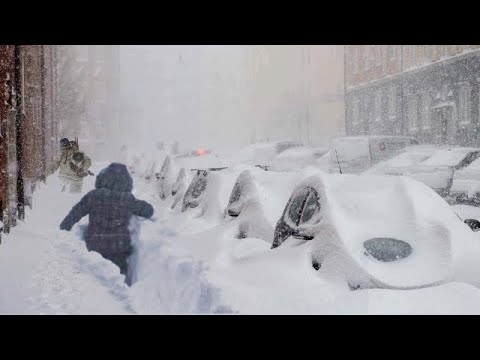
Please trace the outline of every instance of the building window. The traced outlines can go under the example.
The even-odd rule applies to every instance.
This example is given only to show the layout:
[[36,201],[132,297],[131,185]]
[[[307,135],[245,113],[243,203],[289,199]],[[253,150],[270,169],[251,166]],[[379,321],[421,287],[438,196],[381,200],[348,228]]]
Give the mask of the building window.
[[407,112],[409,128],[410,132],[412,132],[416,131],[418,127],[417,110],[417,96],[414,94],[407,96]]
[[471,124],[471,99],[472,87],[468,84],[463,84],[460,89],[459,96],[459,116],[460,124]]
[[395,87],[391,87],[389,91],[389,118],[392,122],[393,121],[396,119],[396,89]]
[[381,90],[377,90],[375,93],[375,101],[374,99],[375,105],[375,115],[374,117],[376,122],[381,122],[381,105],[382,103]]
[[422,127],[425,131],[426,130],[430,129],[431,122],[430,116],[431,96],[427,93],[423,93],[421,96],[421,115]]

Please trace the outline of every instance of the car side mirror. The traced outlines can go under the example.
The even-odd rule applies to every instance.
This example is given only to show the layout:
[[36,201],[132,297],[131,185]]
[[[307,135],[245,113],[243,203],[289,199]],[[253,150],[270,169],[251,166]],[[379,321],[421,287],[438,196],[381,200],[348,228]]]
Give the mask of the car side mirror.
[[479,221],[475,219],[465,219],[464,221],[471,229],[471,230],[475,232],[480,231],[480,221]]
[[292,232],[292,236],[297,239],[304,240],[311,240],[315,237],[312,234],[305,230],[294,229]]

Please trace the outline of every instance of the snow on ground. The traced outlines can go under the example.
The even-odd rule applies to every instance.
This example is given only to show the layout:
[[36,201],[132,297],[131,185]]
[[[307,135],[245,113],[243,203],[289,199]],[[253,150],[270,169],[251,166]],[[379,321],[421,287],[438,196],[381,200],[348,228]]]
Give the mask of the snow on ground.
[[173,236],[164,246],[161,252],[171,254],[175,257],[192,256],[207,265],[206,279],[214,286],[221,289],[222,302],[240,314],[434,314],[480,314],[480,291],[471,285],[460,283],[449,283],[444,285],[415,290],[382,290],[378,289],[350,291],[346,283],[331,273],[317,272],[312,268],[309,255],[309,244],[302,244],[289,240],[291,246],[283,246],[271,251],[269,244],[259,239],[236,239],[224,224],[199,233]]
[[[77,233],[60,232],[59,224],[71,207],[82,196],[59,192],[59,183],[54,175],[47,179],[47,184],[40,184],[34,196],[33,209],[26,209],[26,221],[13,228],[11,233],[5,236],[0,251],[0,313],[35,314],[71,314],[90,313],[122,314],[131,312],[126,299],[128,293],[118,269],[96,253],[89,253]],[[86,179],[85,190],[93,186],[93,176]]]
[[[47,184],[40,184],[34,195],[33,209],[27,209],[26,221],[14,228],[10,234],[4,235],[0,251],[0,314],[92,314],[181,313],[230,312],[229,308],[219,303],[218,290],[210,286],[202,277],[203,268],[199,263],[190,259],[168,258],[164,255],[154,259],[154,263],[160,264],[153,273],[149,272],[152,267],[148,262],[150,250],[150,238],[154,243],[153,248],[160,246],[162,237],[168,237],[169,233],[155,228],[154,222],[144,221],[142,225],[148,230],[145,234],[148,238],[144,240],[141,229],[137,235],[137,242],[143,241],[138,254],[145,266],[140,266],[137,275],[138,282],[130,289],[124,283],[124,277],[120,273],[118,267],[95,252],[88,252],[81,238],[82,227],[88,222],[86,217],[69,232],[59,231],[59,223],[81,196],[93,188],[94,177],[87,178],[82,195],[63,193],[58,191],[59,183],[55,174],[47,179]],[[135,195],[140,197],[149,193],[150,197],[142,197],[150,201],[155,198],[151,184],[143,184],[145,188],[139,187]],[[107,164],[98,164],[92,171],[96,173]]]
[[[0,249],[0,313],[43,314],[151,314],[180,313],[296,314],[324,313],[329,314],[381,314],[386,313],[409,314],[480,314],[480,291],[473,286],[457,282],[416,290],[372,290],[350,291],[346,283],[335,274],[312,269],[310,257],[310,244],[291,239],[273,251],[266,241],[254,238],[236,239],[232,227],[221,218],[195,218],[194,212],[181,213],[170,208],[172,197],[162,202],[155,191],[155,184],[134,177],[134,196],[152,202],[156,211],[152,220],[135,220],[133,224],[136,253],[133,259],[134,283],[130,289],[125,285],[117,267],[94,252],[87,251],[80,234],[86,218],[69,233],[58,230],[59,223],[81,196],[58,192],[57,179],[54,174],[36,189],[32,210],[27,209],[26,219],[4,237]],[[219,191],[222,197],[221,205],[227,202],[229,193],[223,183]],[[84,193],[93,188],[94,177],[88,177],[84,186]],[[226,176],[231,187],[236,178],[236,171]],[[96,174],[105,164],[97,164],[92,171]]]

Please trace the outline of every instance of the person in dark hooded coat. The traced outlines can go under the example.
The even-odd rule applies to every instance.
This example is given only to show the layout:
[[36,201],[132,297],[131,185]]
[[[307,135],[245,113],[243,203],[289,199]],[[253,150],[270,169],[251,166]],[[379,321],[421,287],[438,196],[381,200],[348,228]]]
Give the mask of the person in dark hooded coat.
[[133,181],[125,165],[117,163],[112,163],[98,174],[95,185],[95,189],[86,194],[79,203],[75,205],[60,225],[60,229],[70,231],[74,224],[85,216],[89,214],[89,223],[85,235],[86,246],[89,251],[97,251],[105,258],[119,266],[120,272],[127,277],[128,271],[128,259],[133,250],[128,226],[132,215],[149,218],[153,215],[154,211],[153,207],[145,201],[136,199],[131,192],[133,187]]

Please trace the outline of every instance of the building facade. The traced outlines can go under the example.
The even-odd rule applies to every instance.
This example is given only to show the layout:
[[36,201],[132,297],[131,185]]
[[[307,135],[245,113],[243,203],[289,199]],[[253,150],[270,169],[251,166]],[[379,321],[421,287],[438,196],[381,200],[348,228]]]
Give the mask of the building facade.
[[46,45],[0,45],[0,82],[1,86],[0,97],[0,215],[4,232],[8,232],[12,226],[16,226],[16,220],[24,218],[25,214],[24,209],[25,205],[32,205],[31,196],[36,184],[47,176],[56,155],[56,141],[55,134],[56,128],[55,103],[55,47]]
[[265,46],[251,46],[247,54],[249,67],[248,84],[251,99],[250,103],[251,117],[255,124],[252,136],[253,141],[264,140],[297,140],[309,144],[315,144],[344,132],[344,104],[343,95],[344,81],[343,46],[295,45],[267,45]]
[[478,136],[480,113],[479,91],[480,71],[480,45],[347,45],[345,49],[345,83],[346,87],[345,104],[345,115],[346,134],[351,135],[404,135],[413,136],[422,143],[453,144],[469,146],[480,146],[480,140]]

